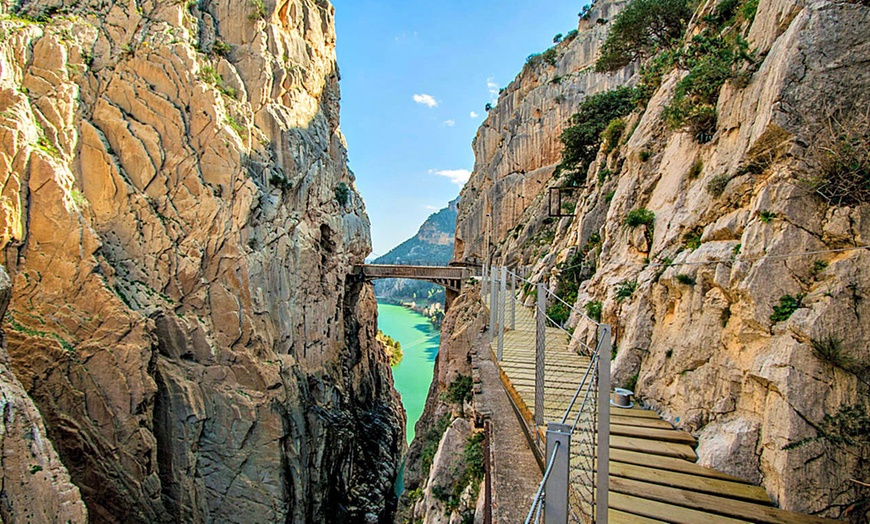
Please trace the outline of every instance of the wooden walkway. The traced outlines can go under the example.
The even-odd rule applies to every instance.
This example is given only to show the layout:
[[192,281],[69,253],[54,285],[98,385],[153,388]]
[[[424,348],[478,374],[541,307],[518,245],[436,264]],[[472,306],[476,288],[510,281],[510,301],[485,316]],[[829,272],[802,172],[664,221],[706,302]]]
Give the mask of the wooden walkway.
[[[655,412],[638,408],[628,409],[612,407],[610,425],[610,453],[609,522],[614,524],[641,523],[720,524],[733,523],[830,523],[835,521],[777,509],[763,488],[751,484],[743,480],[696,464],[696,440],[690,433],[676,429]],[[529,427],[533,427],[535,347],[534,321],[531,309],[517,306],[515,329],[505,330],[503,359],[499,364],[503,385]],[[545,363],[545,421],[560,420],[578,386],[590,360],[567,350],[568,336],[558,328],[547,328],[547,347]],[[494,361],[497,341],[496,336],[491,345]],[[506,325],[511,326],[508,313]]]

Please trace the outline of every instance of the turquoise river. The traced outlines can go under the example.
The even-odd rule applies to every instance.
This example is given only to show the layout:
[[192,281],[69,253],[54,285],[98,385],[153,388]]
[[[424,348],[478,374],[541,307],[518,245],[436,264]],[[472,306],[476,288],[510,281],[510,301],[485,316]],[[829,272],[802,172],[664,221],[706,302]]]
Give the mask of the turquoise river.
[[380,330],[400,342],[404,355],[403,359],[393,370],[395,386],[401,395],[403,404],[407,414],[407,439],[409,443],[414,437],[414,426],[422,413],[433,376],[435,358],[438,351],[440,340],[439,330],[432,325],[427,318],[405,307],[378,303],[378,326]]

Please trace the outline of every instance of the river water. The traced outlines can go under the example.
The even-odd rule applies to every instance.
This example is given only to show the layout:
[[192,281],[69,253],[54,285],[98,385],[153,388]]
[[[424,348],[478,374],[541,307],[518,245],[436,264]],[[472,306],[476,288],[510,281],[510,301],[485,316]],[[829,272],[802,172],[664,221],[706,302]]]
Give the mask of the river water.
[[407,418],[406,430],[408,443],[414,438],[414,426],[422,414],[434,371],[434,363],[440,343],[440,333],[427,318],[407,308],[400,306],[378,303],[378,328],[400,342],[404,353],[402,361],[393,368],[394,385],[401,395]]

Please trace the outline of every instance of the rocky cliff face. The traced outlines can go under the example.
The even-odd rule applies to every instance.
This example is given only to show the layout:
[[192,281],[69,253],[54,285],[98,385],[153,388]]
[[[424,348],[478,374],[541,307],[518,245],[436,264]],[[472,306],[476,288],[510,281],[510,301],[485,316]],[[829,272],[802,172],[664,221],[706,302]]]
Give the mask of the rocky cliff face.
[[[612,368],[616,385],[636,384],[638,394],[670,420],[700,436],[700,462],[759,483],[785,508],[862,521],[867,518],[868,491],[855,481],[867,477],[868,378],[870,252],[855,248],[870,245],[870,207],[866,201],[824,199],[808,184],[822,173],[818,149],[839,140],[867,149],[866,107],[870,104],[867,34],[870,29],[870,8],[860,3],[785,1],[758,3],[757,13],[740,27],[756,60],[717,92],[715,131],[700,142],[694,134],[668,127],[663,114],[686,71],[671,69],[646,106],[629,116],[617,148],[600,152],[571,198],[577,209],[569,218],[549,218],[547,188],[561,185],[552,175],[559,158],[558,138],[573,107],[597,81],[603,90],[627,80],[630,70],[610,76],[587,73],[551,82],[559,72],[589,65],[569,50],[582,45],[584,32],[564,48],[555,66],[527,67],[507,90],[479,132],[475,145],[478,164],[462,195],[455,259],[486,258],[489,243],[497,263],[526,266],[556,292],[561,276],[582,265],[576,308],[601,303],[603,320],[614,325],[618,352]],[[576,314],[569,321],[577,338],[592,339],[594,328]],[[705,2],[696,15],[686,39],[699,32],[704,16],[713,12],[716,2]],[[652,211],[651,220],[633,227],[626,222],[630,211]],[[553,101],[563,90],[568,100]],[[606,1],[594,9],[609,9]]]
[[388,362],[376,345],[373,289],[345,277],[370,251],[368,221],[346,165],[345,143],[339,129],[339,93],[334,51],[333,8],[324,0],[283,0],[276,3],[216,1],[182,3],[2,2],[0,30],[0,159],[6,177],[2,181],[2,244],[14,291],[5,322],[12,368],[45,417],[48,433],[81,491],[93,522],[313,521],[352,519],[374,522],[388,518],[391,488],[403,442],[403,412],[392,386]]
[[[87,523],[87,512],[78,489],[71,481],[69,474],[47,436],[43,420],[38,410],[10,369],[6,346],[5,334],[0,331],[0,406],[2,410],[2,424],[0,428],[0,452],[3,458],[0,474],[3,496],[0,506],[0,519],[4,522],[54,522]],[[5,313],[11,296],[11,282],[6,272],[0,266],[0,313]]]
[[423,413],[416,425],[416,436],[410,447],[406,462],[405,487],[397,522],[423,522],[427,524],[443,524],[459,522],[482,522],[482,512],[477,508],[483,472],[469,469],[469,458],[482,452],[481,445],[482,431],[474,426],[479,423],[473,400],[472,365],[472,347],[484,330],[487,317],[477,289],[467,286],[457,298],[447,313],[443,323],[441,343],[434,367],[434,374]]

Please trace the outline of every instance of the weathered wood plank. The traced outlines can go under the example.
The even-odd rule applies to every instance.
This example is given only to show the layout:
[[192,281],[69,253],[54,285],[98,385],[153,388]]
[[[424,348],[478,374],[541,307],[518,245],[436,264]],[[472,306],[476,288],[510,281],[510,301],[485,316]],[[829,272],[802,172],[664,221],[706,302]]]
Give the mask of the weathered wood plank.
[[689,461],[685,459],[651,455],[639,452],[611,448],[610,453],[610,457],[611,463],[616,462],[646,466],[668,471],[674,471],[704,477],[716,478],[735,482],[739,482],[749,484],[745,480],[708,468],[698,465],[693,461]]
[[691,490],[740,499],[765,505],[772,505],[772,501],[764,489],[753,485],[699,476],[692,474],[681,473],[642,466],[611,461],[610,466],[610,473],[614,476]]
[[632,514],[611,508],[608,510],[608,522],[611,524],[666,524],[665,521],[644,517],[636,514]]
[[610,439],[610,444],[611,448],[640,452],[650,454],[684,459],[694,462],[697,457],[692,447],[685,444],[678,443],[664,442],[616,435],[612,435]]
[[825,524],[837,522],[832,520],[790,512],[767,506],[706,494],[684,489],[670,487],[634,480],[610,476],[610,491],[636,496],[669,504],[709,512],[758,523],[775,524]]
[[624,511],[624,512],[649,518],[660,519],[675,524],[745,524],[751,521],[742,520],[709,513],[642,498],[614,491],[609,491],[609,508]]
[[645,417],[627,417],[611,414],[611,424],[646,427],[664,429],[674,429],[672,425],[666,421],[660,419],[656,419]]
[[686,444],[693,447],[697,447],[697,441],[692,435],[684,431],[672,429],[649,428],[638,426],[634,426],[613,424],[611,420],[611,434],[667,442],[674,442]]

